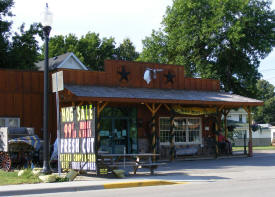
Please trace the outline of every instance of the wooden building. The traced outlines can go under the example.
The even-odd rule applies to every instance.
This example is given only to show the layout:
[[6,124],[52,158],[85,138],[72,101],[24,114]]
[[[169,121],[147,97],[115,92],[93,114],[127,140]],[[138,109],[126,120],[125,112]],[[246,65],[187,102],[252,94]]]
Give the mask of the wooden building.
[[[160,153],[160,157],[174,159],[176,155],[195,154],[200,155],[213,153],[210,141],[217,138],[217,131],[224,130],[226,138],[228,132],[225,120],[223,129],[221,116],[226,117],[230,109],[243,107],[248,113],[249,121],[251,126],[251,107],[261,105],[262,101],[227,93],[220,91],[220,84],[219,80],[192,78],[185,78],[183,66],[109,60],[105,60],[105,72],[62,69],[64,78],[64,90],[59,93],[60,99],[60,107],[92,105],[96,107],[96,138],[98,150],[113,153],[136,153],[145,152]],[[19,117],[21,126],[34,127],[37,134],[42,137],[43,77],[43,72],[28,72],[4,70],[0,70],[0,117]],[[51,93],[49,126],[52,143],[56,135],[55,97]],[[249,153],[252,157],[251,128],[250,129]],[[213,151],[217,153],[218,149]]]

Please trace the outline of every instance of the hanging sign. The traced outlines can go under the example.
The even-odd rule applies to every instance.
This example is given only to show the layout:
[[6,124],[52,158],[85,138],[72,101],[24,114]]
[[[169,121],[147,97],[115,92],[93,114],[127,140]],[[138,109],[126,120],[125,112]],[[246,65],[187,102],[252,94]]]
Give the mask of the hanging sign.
[[61,134],[60,149],[61,155],[60,153],[61,169],[70,169],[81,170],[94,171],[96,170],[95,139],[95,107],[92,105],[84,105],[86,106],[67,107],[61,108]]
[[176,106],[173,106],[174,111],[180,114],[191,115],[200,115],[211,114],[216,113],[216,108],[207,108],[191,107],[183,107],[179,105],[174,105]]

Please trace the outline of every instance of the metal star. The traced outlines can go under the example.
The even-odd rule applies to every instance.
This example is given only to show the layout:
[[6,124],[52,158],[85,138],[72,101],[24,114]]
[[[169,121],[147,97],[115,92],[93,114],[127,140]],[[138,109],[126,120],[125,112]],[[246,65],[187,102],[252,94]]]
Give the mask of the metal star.
[[168,74],[164,74],[164,75],[167,79],[166,83],[172,82],[171,83],[173,84],[174,83],[173,78],[176,76],[173,74],[169,71],[168,70]]
[[117,72],[121,75],[120,81],[122,81],[124,78],[128,83],[128,76],[130,73],[131,72],[126,72],[125,68],[126,67],[122,66],[122,71],[121,72]]

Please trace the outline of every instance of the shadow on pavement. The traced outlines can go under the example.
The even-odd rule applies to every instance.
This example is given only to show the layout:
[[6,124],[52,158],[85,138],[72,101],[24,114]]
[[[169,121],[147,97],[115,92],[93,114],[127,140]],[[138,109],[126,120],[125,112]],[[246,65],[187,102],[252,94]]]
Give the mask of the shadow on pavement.
[[255,151],[253,157],[238,157],[222,158],[203,160],[192,160],[184,161],[186,160],[170,162],[169,161],[168,165],[159,167],[156,172],[161,171],[176,171],[198,169],[203,169],[201,170],[210,169],[225,169],[229,167],[240,166],[257,166],[262,167],[275,166],[275,150],[271,151]]

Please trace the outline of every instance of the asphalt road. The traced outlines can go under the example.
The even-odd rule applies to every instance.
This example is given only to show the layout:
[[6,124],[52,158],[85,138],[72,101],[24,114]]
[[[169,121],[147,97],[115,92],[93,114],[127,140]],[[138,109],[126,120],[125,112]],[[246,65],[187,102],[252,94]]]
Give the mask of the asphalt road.
[[275,196],[275,151],[270,151],[268,152],[255,154],[253,158],[236,158],[226,159],[210,160],[194,161],[176,162],[171,166],[166,168],[174,168],[174,172],[171,172],[171,169],[169,174],[164,174],[168,180],[183,180],[189,182],[186,184],[164,186],[159,186],[143,187],[119,189],[107,189],[103,190],[70,192],[51,194],[43,194],[31,195],[34,196],[55,196],[82,197],[89,196],[112,197],[144,197],[148,196],[152,197],[156,196],[157,197],[171,196],[176,197],[190,197],[212,197],[218,196],[225,197],[229,196],[244,197],[271,197]]

